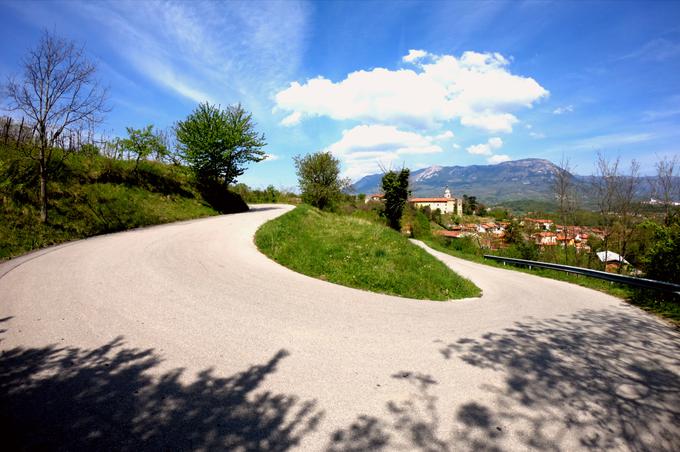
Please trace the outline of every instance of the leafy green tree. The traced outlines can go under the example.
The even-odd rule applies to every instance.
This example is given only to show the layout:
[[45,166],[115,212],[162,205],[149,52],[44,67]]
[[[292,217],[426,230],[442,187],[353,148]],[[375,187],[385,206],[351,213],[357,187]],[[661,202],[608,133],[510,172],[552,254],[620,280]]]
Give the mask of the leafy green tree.
[[507,227],[505,234],[505,239],[507,243],[512,244],[517,244],[524,243],[525,239],[524,238],[524,232],[521,226],[517,220],[513,219]]
[[514,246],[518,253],[521,259],[532,260],[538,260],[539,256],[539,248],[534,242],[521,240],[522,241],[515,244]]
[[342,194],[342,190],[349,186],[349,181],[345,179],[340,178],[340,161],[329,152],[319,152],[302,156],[295,156],[294,160],[303,202],[307,203],[320,209],[331,209],[335,207]]
[[137,129],[130,127],[126,128],[129,137],[117,141],[121,150],[129,153],[135,156],[135,170],[137,170],[140,160],[148,158],[150,155],[155,154],[158,156],[167,155],[167,149],[160,135],[153,131],[153,125],[148,125],[142,129]]
[[650,248],[646,257],[646,274],[648,278],[675,283],[680,283],[680,220],[676,219],[669,225],[655,225],[653,244]]
[[487,215],[488,215],[492,217],[497,221],[501,221],[505,219],[510,218],[510,215],[507,209],[500,208],[496,207],[487,211]]
[[410,170],[405,168],[399,172],[393,171],[389,171],[383,175],[382,182],[382,188],[384,195],[385,215],[388,220],[389,226],[397,231],[401,231],[401,219],[403,212],[409,193],[408,187]]
[[477,203],[476,196],[471,196],[463,195],[463,213],[466,215],[474,215],[478,207]]
[[99,148],[95,145],[91,143],[85,143],[78,149],[78,153],[89,157],[97,156],[99,153]]
[[177,143],[181,156],[191,167],[199,181],[206,185],[222,185],[226,187],[243,174],[249,162],[259,162],[267,157],[262,149],[266,144],[264,135],[256,132],[252,115],[244,110],[241,105],[230,106],[223,110],[206,102],[201,104],[183,121],[179,121],[175,128]]

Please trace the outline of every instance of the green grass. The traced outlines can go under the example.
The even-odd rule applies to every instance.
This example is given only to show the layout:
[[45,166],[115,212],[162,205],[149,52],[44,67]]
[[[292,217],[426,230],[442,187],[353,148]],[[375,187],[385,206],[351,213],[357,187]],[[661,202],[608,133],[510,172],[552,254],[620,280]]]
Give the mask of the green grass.
[[257,232],[255,239],[258,248],[265,254],[279,263],[300,273],[342,285],[393,295],[418,299],[445,300],[479,296],[480,290],[469,281],[458,276],[441,262],[420,248],[412,244],[402,235],[390,229],[360,218],[323,212],[306,205],[300,205],[292,211],[263,225]]
[[143,161],[135,171],[134,162],[109,159],[101,156],[69,155],[60,166],[54,168],[48,183],[49,205],[49,223],[43,225],[39,220],[38,181],[35,163],[22,157],[16,149],[0,146],[0,260],[10,258],[35,249],[91,236],[145,226],[210,216],[219,213],[204,197],[186,168],[174,165]]
[[567,282],[603,292],[620,298],[644,310],[664,318],[675,325],[680,327],[680,300],[667,298],[653,291],[639,290],[630,286],[563,272],[546,269],[542,269],[511,265],[505,265],[496,261],[485,259],[480,255],[453,249],[444,245],[436,238],[423,240],[427,245],[436,250],[464,259],[487,265],[516,271]]

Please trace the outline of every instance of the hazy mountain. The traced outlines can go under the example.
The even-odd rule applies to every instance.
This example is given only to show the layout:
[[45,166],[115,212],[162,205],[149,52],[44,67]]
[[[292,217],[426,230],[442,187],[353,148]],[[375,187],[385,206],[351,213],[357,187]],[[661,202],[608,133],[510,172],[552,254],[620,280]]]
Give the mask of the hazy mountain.
[[[455,196],[472,195],[487,203],[511,200],[520,200],[524,199],[545,200],[553,199],[552,188],[553,179],[557,167],[547,159],[524,159],[491,165],[451,166],[433,166],[411,172],[410,186],[414,196],[441,196],[447,185]],[[354,184],[355,193],[379,193],[382,174],[374,174],[362,178]],[[583,178],[578,176],[573,179],[577,184],[582,183]]]

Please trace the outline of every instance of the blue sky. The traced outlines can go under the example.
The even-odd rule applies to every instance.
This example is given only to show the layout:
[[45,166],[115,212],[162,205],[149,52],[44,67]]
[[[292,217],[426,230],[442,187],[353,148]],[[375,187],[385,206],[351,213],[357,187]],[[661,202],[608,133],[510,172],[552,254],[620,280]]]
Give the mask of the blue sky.
[[123,135],[126,126],[141,127],[149,123],[163,129],[184,118],[202,100],[224,105],[241,102],[267,137],[270,159],[253,165],[240,179],[252,186],[295,187],[296,181],[292,156],[328,149],[341,160],[344,175],[355,179],[384,167],[485,164],[530,157],[545,158],[557,162],[565,154],[578,174],[591,174],[596,151],[613,158],[620,155],[625,167],[632,158],[639,160],[644,173],[651,174],[658,158],[680,154],[680,1],[601,2],[499,2],[292,2],[122,2],[17,2],[0,0],[3,26],[0,30],[0,78],[19,73],[22,54],[36,43],[43,28],[85,45],[87,55],[98,63],[100,79],[109,86],[111,108],[101,129],[110,136]]

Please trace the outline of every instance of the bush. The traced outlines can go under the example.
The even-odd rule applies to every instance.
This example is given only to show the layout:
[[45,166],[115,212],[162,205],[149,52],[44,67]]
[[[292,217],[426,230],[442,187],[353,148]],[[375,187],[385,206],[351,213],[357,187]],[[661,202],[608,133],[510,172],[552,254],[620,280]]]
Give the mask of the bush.
[[431,232],[430,222],[427,217],[423,212],[418,209],[414,209],[413,215],[412,230],[412,234],[413,238],[421,239],[425,239],[431,237],[432,233]]
[[654,243],[650,248],[644,260],[648,278],[675,283],[680,283],[680,220],[676,219],[674,222],[668,226],[657,225],[654,232]]
[[322,210],[334,210],[342,196],[342,190],[349,185],[349,181],[340,178],[340,161],[333,156],[330,152],[319,152],[303,156],[294,156],[294,160],[303,202],[307,203]]
[[384,212],[390,227],[398,231],[401,231],[401,220],[408,196],[409,173],[409,169],[403,169],[399,172],[389,171],[383,175],[382,182],[382,189],[384,193]]

